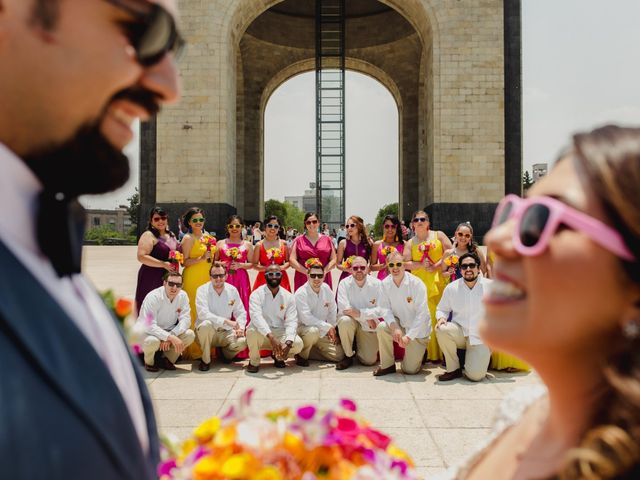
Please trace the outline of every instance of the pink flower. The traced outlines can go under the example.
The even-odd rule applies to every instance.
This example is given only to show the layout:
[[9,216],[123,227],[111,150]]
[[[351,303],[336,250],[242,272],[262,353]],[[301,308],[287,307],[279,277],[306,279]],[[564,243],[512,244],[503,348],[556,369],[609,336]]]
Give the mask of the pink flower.
[[340,400],[340,406],[344,409],[353,412],[355,412],[357,409],[356,403],[349,399],[344,398]]
[[317,409],[312,405],[309,405],[301,407],[297,410],[297,413],[298,417],[305,421],[310,420],[315,416]]

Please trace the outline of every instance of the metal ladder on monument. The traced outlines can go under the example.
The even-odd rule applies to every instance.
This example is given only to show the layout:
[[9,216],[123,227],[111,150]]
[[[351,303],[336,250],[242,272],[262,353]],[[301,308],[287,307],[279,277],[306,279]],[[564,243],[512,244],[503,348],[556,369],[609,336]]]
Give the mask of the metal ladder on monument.
[[316,184],[317,210],[322,222],[327,223],[330,229],[337,229],[345,220],[345,0],[316,0]]

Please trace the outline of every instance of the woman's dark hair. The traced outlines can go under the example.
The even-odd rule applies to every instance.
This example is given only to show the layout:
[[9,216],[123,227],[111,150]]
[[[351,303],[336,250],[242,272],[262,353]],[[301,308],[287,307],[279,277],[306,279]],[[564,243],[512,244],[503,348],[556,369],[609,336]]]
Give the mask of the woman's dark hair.
[[319,221],[319,216],[314,212],[306,212],[304,216],[304,221],[306,225],[306,222],[310,217],[315,216]]
[[196,214],[200,213],[204,215],[204,214],[203,210],[197,207],[192,207],[187,210],[183,216],[183,226],[186,227],[188,232],[191,233],[192,229],[190,223],[191,218]]
[[[590,426],[584,434],[580,446],[568,452],[565,462],[557,476],[562,479],[594,478],[601,479],[640,479],[640,336],[624,335],[620,332],[617,339],[612,340],[613,351],[603,367],[606,383],[603,397],[591,418]],[[572,159],[590,194],[594,196],[602,207],[608,223],[617,230],[636,260],[632,261],[620,261],[622,271],[626,272],[626,280],[630,288],[637,288],[640,284],[640,203],[639,199],[640,183],[640,129],[606,126],[587,133],[578,134],[573,137],[573,147],[565,157]]]
[[279,219],[276,215],[269,215],[264,221],[264,225],[265,225],[275,220],[281,227],[282,225]]
[[364,243],[367,254],[367,258],[370,258],[372,247],[372,243],[370,238],[367,232],[364,224],[364,220],[360,217],[355,215],[348,216],[348,219],[352,219],[356,225],[357,230],[360,237],[360,241]]
[[[400,242],[402,239],[402,230],[399,218],[394,214],[389,214],[384,217],[382,223],[383,233],[384,231],[384,225],[386,221],[390,221],[396,228],[396,232],[394,240],[396,242]],[[383,237],[384,239],[384,232]]]
[[468,252],[476,252],[477,248],[477,245],[475,241],[474,236],[473,228],[470,222],[465,222],[458,224],[455,231],[457,234],[458,229],[462,227],[465,227],[469,229],[471,233],[471,238],[467,248],[468,248]]
[[227,228],[235,219],[240,225],[244,225],[243,219],[238,215],[234,214],[228,217],[225,224],[225,234],[228,239],[229,235],[229,229]]
[[[152,219],[155,214],[163,216],[168,216],[167,212],[163,208],[158,206],[154,206],[150,211],[148,218],[148,224],[146,230],[150,231],[156,238],[160,238],[160,232],[156,228],[152,226]],[[176,236],[170,230],[169,224],[167,221],[166,233],[171,237]]]

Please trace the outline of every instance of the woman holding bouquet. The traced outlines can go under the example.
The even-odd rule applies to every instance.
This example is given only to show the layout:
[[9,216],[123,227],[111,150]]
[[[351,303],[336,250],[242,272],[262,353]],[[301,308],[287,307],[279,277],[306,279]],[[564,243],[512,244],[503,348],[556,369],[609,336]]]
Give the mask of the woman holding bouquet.
[[349,270],[351,266],[349,259],[356,256],[362,257],[369,261],[372,250],[372,243],[366,231],[363,219],[361,217],[353,215],[348,218],[345,224],[347,234],[347,238],[343,240],[338,244],[337,255],[337,268],[342,271],[338,283],[350,275]]
[[[442,296],[445,284],[441,269],[444,251],[453,247],[449,239],[442,231],[431,231],[429,218],[425,211],[419,210],[412,215],[412,224],[415,235],[407,243],[404,252],[404,256],[406,268],[423,281],[427,289],[427,297],[429,311],[431,316],[432,332],[435,332],[436,314],[436,308]],[[442,360],[442,354],[435,335],[431,335],[427,347],[427,358],[431,361],[438,362]]]
[[[191,314],[191,329],[195,331],[195,322],[197,315],[195,301],[197,288],[209,281],[209,271],[215,250],[215,239],[206,233],[204,229],[205,221],[204,212],[196,207],[192,207],[184,214],[183,223],[187,228],[188,233],[182,239],[182,251],[184,255],[183,289],[189,297]],[[183,354],[183,358],[196,359],[202,355],[198,342],[193,342]]]
[[463,222],[458,225],[455,232],[453,247],[444,253],[444,259],[442,263],[442,269],[444,277],[452,281],[456,279],[461,278],[461,274],[458,262],[459,257],[465,253],[476,253],[481,261],[480,269],[484,276],[488,277],[489,267],[484,255],[474,240],[473,233],[473,229],[470,222]]
[[169,261],[171,252],[177,250],[179,245],[175,236],[169,229],[168,215],[165,210],[157,206],[150,210],[147,228],[138,241],[137,256],[138,261],[142,264],[139,270],[135,296],[136,312],[140,308],[145,297],[150,291],[163,285],[163,276],[165,272],[173,269],[176,265]]
[[384,217],[383,224],[383,238],[374,243],[371,254],[371,271],[378,271],[377,278],[383,280],[388,274],[386,263],[386,257],[392,252],[397,251],[402,254],[404,250],[405,243],[402,239],[402,233],[400,221],[396,215],[391,214]]
[[253,267],[251,260],[253,257],[253,247],[251,243],[242,239],[243,220],[237,215],[232,215],[227,219],[226,232],[227,238],[222,240],[218,244],[216,259],[226,263],[228,269],[227,282],[237,288],[246,311],[249,312],[249,298],[251,291],[250,279],[247,271]]
[[336,264],[336,253],[331,238],[318,232],[320,226],[318,216],[312,212],[307,212],[304,217],[305,233],[297,237],[293,242],[289,258],[290,264],[296,271],[294,278],[294,289],[296,290],[307,282],[307,268],[304,263],[311,258],[318,258],[323,266],[325,274],[324,282],[332,288],[332,279],[330,273]]
[[266,283],[264,271],[268,265],[275,264],[280,265],[283,274],[280,286],[286,290],[291,291],[289,279],[287,272],[289,265],[289,254],[286,242],[279,237],[280,223],[277,216],[271,215],[265,221],[265,238],[255,245],[253,255],[253,266],[259,272],[254,283],[252,291]]

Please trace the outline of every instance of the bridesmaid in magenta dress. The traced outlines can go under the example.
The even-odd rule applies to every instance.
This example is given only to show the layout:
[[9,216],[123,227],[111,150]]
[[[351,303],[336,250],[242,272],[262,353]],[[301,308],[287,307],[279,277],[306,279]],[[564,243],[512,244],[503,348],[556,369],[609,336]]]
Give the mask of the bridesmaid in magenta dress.
[[138,273],[138,278],[135,296],[136,311],[138,311],[145,297],[150,291],[163,285],[163,276],[167,271],[172,269],[172,265],[169,261],[170,252],[178,249],[179,244],[175,236],[169,229],[168,217],[166,211],[159,207],[155,207],[150,211],[148,227],[141,236],[138,243],[137,256],[138,261],[142,263]]
[[353,256],[359,256],[364,258],[369,261],[372,250],[372,245],[366,230],[363,219],[358,216],[352,215],[346,221],[345,226],[347,233],[347,238],[339,242],[337,254],[337,268],[342,271],[338,284],[342,280],[350,275],[348,271],[350,265],[343,265],[343,262]]
[[396,215],[391,214],[386,216],[383,221],[383,235],[382,239],[374,243],[371,258],[371,271],[378,271],[377,278],[381,280],[387,277],[388,273],[386,266],[386,258],[388,254],[395,250],[401,253],[404,251],[404,242],[402,239],[402,233],[400,221]]
[[307,270],[304,263],[311,258],[318,258],[324,267],[325,275],[325,282],[332,288],[332,281],[330,273],[335,266],[336,262],[336,254],[331,237],[319,233],[319,221],[318,217],[315,213],[307,212],[304,218],[306,233],[296,238],[292,245],[289,259],[291,267],[295,269],[294,284],[294,291],[296,290],[307,282]]
[[251,291],[250,279],[247,270],[251,269],[253,265],[250,261],[253,256],[253,246],[248,242],[242,240],[241,235],[243,224],[242,220],[238,215],[233,215],[228,218],[226,229],[227,231],[227,238],[217,243],[218,248],[216,254],[216,260],[224,262],[228,265],[227,283],[231,284],[237,288],[244,306],[248,315],[249,309],[249,298]]

